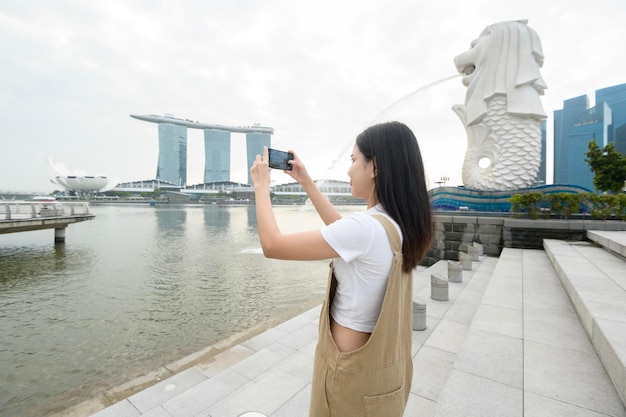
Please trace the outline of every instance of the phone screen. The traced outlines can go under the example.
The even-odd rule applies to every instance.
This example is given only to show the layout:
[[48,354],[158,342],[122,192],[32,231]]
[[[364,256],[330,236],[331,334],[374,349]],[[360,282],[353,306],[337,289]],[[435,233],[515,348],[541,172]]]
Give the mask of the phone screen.
[[294,155],[291,153],[269,148],[268,150],[269,156],[269,164],[270,168],[284,170],[292,170],[292,166],[287,162],[294,159]]

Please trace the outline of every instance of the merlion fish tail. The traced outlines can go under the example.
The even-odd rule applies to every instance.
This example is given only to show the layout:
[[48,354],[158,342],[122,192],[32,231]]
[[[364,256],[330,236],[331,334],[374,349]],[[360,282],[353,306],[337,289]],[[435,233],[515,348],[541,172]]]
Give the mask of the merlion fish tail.
[[513,190],[527,188],[534,184],[538,172],[541,159],[541,134],[539,121],[533,118],[516,116],[507,112],[506,97],[497,95],[489,100],[487,114],[479,121],[469,126],[465,123],[464,106],[454,106],[454,110],[459,116],[466,127],[468,139],[468,146],[463,166],[462,175],[464,185],[469,188],[484,190]]

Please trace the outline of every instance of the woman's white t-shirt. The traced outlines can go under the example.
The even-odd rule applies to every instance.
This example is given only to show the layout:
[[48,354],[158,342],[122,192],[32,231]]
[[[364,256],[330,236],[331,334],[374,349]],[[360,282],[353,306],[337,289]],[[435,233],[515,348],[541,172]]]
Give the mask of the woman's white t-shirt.
[[332,318],[342,326],[358,331],[372,333],[380,313],[393,258],[393,252],[384,228],[378,220],[372,217],[373,214],[383,214],[395,225],[401,237],[399,226],[387,214],[379,204],[363,212],[354,213],[322,228],[321,233],[326,242],[338,253],[339,257],[334,259],[335,276],[337,280],[337,289],[330,311]]

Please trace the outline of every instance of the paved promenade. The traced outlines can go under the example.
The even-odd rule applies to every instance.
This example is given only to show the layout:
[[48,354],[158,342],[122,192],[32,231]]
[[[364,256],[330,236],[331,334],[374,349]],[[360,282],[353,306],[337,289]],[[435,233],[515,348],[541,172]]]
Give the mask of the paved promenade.
[[[414,274],[414,297],[427,303],[427,330],[413,332],[414,376],[405,416],[469,417],[476,416],[552,416],[626,417],[626,409],[616,387],[623,387],[626,346],[626,304],[626,263],[618,254],[622,247],[604,250],[587,242],[569,243],[556,241],[558,249],[535,250],[505,249],[499,258],[481,257],[470,270],[463,270],[463,283],[449,283],[449,301],[431,300],[430,276],[432,272],[447,273],[447,262],[443,261]],[[219,354],[207,362],[200,363],[106,408],[95,412],[77,408],[65,416],[76,417],[237,417],[246,412],[256,411],[272,417],[307,417],[319,310],[318,306]],[[609,288],[602,285],[584,286],[584,280],[600,273],[602,279],[618,283],[611,290],[611,300],[595,313],[592,304],[582,302],[585,297],[597,303],[601,295],[594,288]],[[596,333],[588,334],[585,316],[579,317],[586,304],[592,329],[603,327],[601,343],[596,343]],[[562,284],[563,275],[581,273],[582,284]],[[577,262],[572,273],[557,265],[562,254],[570,254],[565,263]],[[597,240],[624,241],[624,232],[613,232],[617,235],[599,235]],[[575,304],[570,301],[569,291],[579,295]],[[602,364],[608,354],[611,373]],[[601,273],[591,269],[588,263],[594,264]]]

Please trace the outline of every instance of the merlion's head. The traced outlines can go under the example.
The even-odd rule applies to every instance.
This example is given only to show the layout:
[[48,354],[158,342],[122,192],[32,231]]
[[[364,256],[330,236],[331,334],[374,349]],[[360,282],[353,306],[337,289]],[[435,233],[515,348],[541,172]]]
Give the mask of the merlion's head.
[[527,21],[507,21],[488,26],[472,44],[469,50],[455,57],[454,61],[458,71],[464,74],[463,84],[468,87],[465,104],[466,106],[467,126],[480,121],[487,111],[487,101],[497,94],[506,95],[508,105],[507,112],[521,116],[542,119],[547,118],[539,98],[547,87],[539,72],[543,62],[543,53],[539,38],[534,30],[527,26]]

